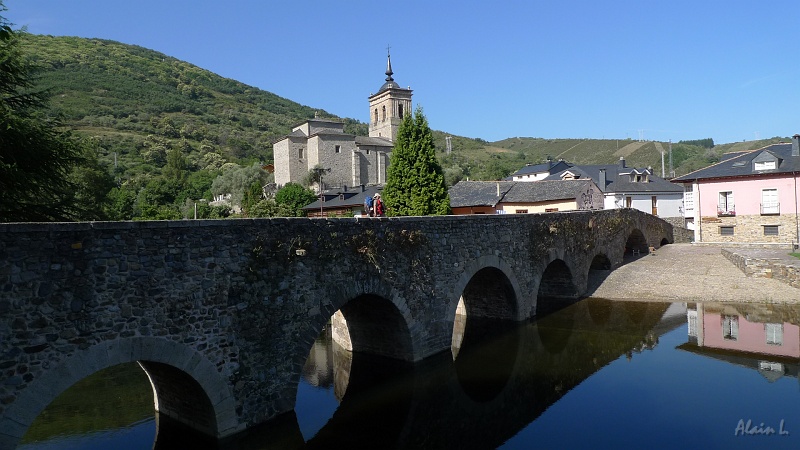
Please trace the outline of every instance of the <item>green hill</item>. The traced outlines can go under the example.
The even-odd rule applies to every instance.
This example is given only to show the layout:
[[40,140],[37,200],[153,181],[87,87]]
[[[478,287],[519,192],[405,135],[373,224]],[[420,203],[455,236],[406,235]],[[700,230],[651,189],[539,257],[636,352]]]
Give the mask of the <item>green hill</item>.
[[[24,54],[40,67],[37,86],[51,93],[51,114],[61,116],[65,125],[92,142],[119,186],[110,199],[118,204],[110,218],[173,218],[182,205],[192,199],[210,198],[210,185],[225,163],[234,163],[244,166],[272,161],[272,142],[291,132],[291,126],[313,117],[336,118],[332,113],[296,103],[266,91],[215,74],[193,65],[152,50],[107,40],[24,34],[23,41]],[[625,140],[549,139],[516,137],[493,142],[456,136],[451,136],[452,152],[446,153],[445,132],[434,131],[437,153],[450,183],[463,179],[485,180],[500,179],[529,163],[539,163],[550,157],[580,164],[613,163],[624,157],[630,166],[651,166],[660,174],[662,152],[668,149],[668,143]],[[707,148],[705,140],[673,144],[673,165],[678,176],[718,160],[722,152],[756,148],[781,139],[737,143]],[[164,192],[164,171],[167,166],[187,172],[189,177]],[[366,136],[369,127],[357,120],[346,118],[345,132]],[[165,203],[172,205],[170,214],[155,213],[151,207],[162,210]],[[169,164],[168,155],[174,150],[173,161]]]

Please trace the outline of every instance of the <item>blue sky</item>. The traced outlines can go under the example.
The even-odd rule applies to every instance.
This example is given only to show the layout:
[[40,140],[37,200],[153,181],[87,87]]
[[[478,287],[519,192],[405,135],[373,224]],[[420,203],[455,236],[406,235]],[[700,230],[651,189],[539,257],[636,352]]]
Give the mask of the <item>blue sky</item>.
[[30,33],[104,38],[147,47],[308,106],[367,122],[367,97],[384,83],[387,45],[391,46],[395,81],[414,90],[413,104],[422,106],[432,128],[457,135],[495,140],[513,137],[639,139],[673,141],[710,138],[719,143],[800,134],[800,1],[683,0],[577,1],[570,0],[470,1],[405,0],[396,2],[312,0],[141,0],[137,2],[105,0],[4,0],[8,11],[1,13],[17,27],[27,26]]

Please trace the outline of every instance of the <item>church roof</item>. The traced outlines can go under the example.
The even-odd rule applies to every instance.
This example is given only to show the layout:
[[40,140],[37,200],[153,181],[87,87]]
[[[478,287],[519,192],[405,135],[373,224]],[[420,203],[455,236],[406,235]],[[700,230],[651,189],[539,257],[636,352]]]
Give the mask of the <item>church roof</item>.
[[355,136],[355,141],[357,145],[367,145],[385,147],[393,147],[393,143],[390,140],[380,137]]

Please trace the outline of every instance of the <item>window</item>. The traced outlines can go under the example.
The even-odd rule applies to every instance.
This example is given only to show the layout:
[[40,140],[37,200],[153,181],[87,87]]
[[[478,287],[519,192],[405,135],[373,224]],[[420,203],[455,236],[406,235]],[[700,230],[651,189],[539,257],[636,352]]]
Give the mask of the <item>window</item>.
[[767,170],[771,170],[776,168],[776,163],[773,159],[773,161],[768,161],[754,162],[754,170],[758,171]]
[[763,225],[763,235],[766,236],[779,236],[779,225]]
[[528,210],[526,209],[517,209],[515,212],[515,213],[520,214],[527,214],[528,212]]
[[780,205],[778,199],[778,189],[762,189],[761,212],[762,215],[780,215]]
[[299,159],[303,159],[304,157],[304,150],[303,148],[299,148],[298,151],[298,157]]
[[627,208],[631,208],[632,206],[632,197],[628,196],[626,197],[625,198],[625,207]]
[[378,110],[376,107],[374,110],[374,114],[373,123],[377,124],[378,120]]
[[403,104],[401,102],[398,106],[398,117],[402,119],[404,114]]
[[545,212],[558,212],[559,209],[557,208],[547,208],[546,207]]
[[651,196],[651,214],[655,216],[659,215],[658,214],[657,201],[657,196]]
[[782,346],[783,327],[783,323],[765,323],[766,344]]
[[340,145],[335,145],[335,153],[339,153],[341,152],[341,148]]
[[384,106],[382,106],[382,121],[386,122],[386,107]]
[[735,212],[734,199],[733,192],[729,191],[719,192],[718,211],[718,216],[735,216]]
[[738,316],[723,315],[721,318],[722,324],[723,338],[727,340],[738,340]]
[[719,229],[719,234],[722,236],[734,236],[734,226],[720,226]]
[[365,153],[368,155],[370,154],[370,150],[368,149],[367,148]]

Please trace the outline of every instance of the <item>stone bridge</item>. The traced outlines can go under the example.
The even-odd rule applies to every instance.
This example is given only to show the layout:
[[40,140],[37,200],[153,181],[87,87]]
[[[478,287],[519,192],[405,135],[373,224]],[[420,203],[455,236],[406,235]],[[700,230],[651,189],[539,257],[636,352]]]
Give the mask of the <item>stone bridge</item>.
[[293,410],[302,367],[316,336],[334,314],[347,324],[347,340],[354,351],[416,362],[450,349],[459,303],[469,317],[524,321],[555,302],[575,300],[586,294],[590,271],[614,269],[629,253],[639,254],[673,241],[672,226],[656,217],[632,209],[505,216],[492,215],[363,219],[247,219],[243,220],[0,225],[0,448],[14,448],[38,414],[65,389],[92,373],[120,363],[138,361],[152,382],[157,416],[166,416],[216,438],[227,437]]

